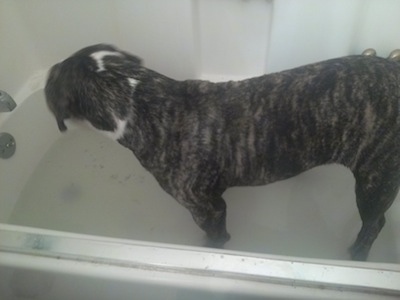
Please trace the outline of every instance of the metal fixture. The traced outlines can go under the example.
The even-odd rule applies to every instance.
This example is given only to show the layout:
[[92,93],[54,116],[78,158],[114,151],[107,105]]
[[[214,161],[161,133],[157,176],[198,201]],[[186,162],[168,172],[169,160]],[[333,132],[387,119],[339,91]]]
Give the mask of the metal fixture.
[[[387,58],[388,59],[393,61],[397,61],[400,62],[400,49],[396,49],[392,51]],[[376,56],[377,54],[376,50],[372,48],[368,48],[362,52],[362,55],[367,56]]]
[[388,59],[395,61],[399,61],[400,63],[400,49],[396,49],[392,51],[389,56]]
[[11,134],[3,132],[4,133],[0,133],[0,158],[4,158],[5,159],[9,158],[14,155],[16,148],[16,143],[14,138]]
[[371,48],[369,48],[365,50],[362,53],[362,55],[367,56],[376,56],[376,54],[377,54],[375,49]]
[[12,98],[9,94],[4,91],[0,90],[0,112],[9,112],[15,109],[16,105],[15,101]]

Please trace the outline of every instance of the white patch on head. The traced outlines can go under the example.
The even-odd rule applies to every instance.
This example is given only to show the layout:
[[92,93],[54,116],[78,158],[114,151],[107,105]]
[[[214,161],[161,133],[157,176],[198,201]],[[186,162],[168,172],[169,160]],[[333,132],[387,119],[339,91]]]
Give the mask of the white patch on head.
[[118,52],[113,51],[109,51],[101,50],[103,51],[98,51],[91,54],[90,53],[90,57],[94,59],[96,61],[98,68],[96,71],[97,72],[105,71],[104,63],[103,58],[106,56],[122,56],[122,54]]
[[133,78],[127,78],[128,80],[129,85],[134,88],[136,87],[136,86],[139,82],[139,81]]

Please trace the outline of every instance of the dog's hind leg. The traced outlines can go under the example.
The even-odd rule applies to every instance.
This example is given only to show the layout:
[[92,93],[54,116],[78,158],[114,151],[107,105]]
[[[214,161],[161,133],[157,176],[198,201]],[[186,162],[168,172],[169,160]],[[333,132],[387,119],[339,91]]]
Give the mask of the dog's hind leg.
[[356,186],[355,190],[356,194],[357,205],[362,222],[362,227],[358,235],[356,240],[349,250],[352,259],[362,261],[367,259],[371,247],[385,223],[385,218],[384,214],[393,202],[398,192],[399,186],[399,171],[392,168],[386,169],[376,164],[372,172],[367,173],[361,172],[354,172],[356,182]]

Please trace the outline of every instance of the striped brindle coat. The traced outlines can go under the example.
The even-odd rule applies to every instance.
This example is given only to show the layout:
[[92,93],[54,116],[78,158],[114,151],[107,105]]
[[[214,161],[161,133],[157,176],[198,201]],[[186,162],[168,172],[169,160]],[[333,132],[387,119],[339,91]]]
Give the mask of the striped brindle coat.
[[400,184],[400,63],[381,58],[366,56],[350,56],[325,61],[281,72],[240,81],[218,83],[196,80],[177,81],[143,67],[139,58],[109,45],[100,44],[84,48],[53,67],[50,71],[45,91],[48,105],[55,116],[60,130],[65,131],[64,119],[79,119],[88,121],[93,127],[104,132],[132,151],[144,167],[152,173],[164,190],[190,211],[196,223],[206,232],[212,245],[222,246],[230,237],[226,229],[226,204],[221,196],[228,187],[262,185],[291,177],[319,165],[337,163],[350,168],[356,180],[356,201],[362,221],[362,228],[350,251],[352,259],[365,260],[372,244],[385,222],[384,214],[395,198]]

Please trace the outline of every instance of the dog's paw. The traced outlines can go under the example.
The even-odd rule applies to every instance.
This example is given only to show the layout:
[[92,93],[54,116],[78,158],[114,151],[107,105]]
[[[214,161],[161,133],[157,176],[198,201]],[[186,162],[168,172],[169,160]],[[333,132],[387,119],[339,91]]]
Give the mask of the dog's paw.
[[357,261],[366,261],[369,253],[369,248],[368,248],[361,244],[354,243],[348,250],[351,259]]
[[206,247],[213,248],[223,248],[226,242],[228,242],[230,239],[230,234],[226,232],[222,235],[217,237],[212,237],[207,236],[204,246]]

